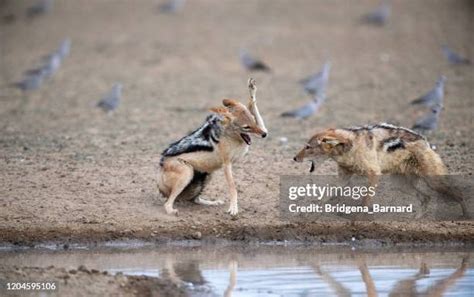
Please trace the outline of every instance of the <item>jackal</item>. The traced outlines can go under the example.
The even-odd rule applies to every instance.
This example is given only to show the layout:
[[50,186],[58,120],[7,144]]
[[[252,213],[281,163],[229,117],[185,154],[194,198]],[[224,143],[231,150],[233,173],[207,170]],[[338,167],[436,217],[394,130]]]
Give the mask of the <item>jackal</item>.
[[[384,123],[380,124],[337,129],[328,129],[314,135],[305,146],[293,159],[298,162],[302,162],[305,158],[312,160],[312,169],[314,169],[314,160],[327,157],[335,160],[338,164],[338,174],[346,179],[353,174],[368,176],[370,186],[376,186],[379,175],[386,174],[411,175],[422,177],[431,177],[424,179],[431,188],[450,197],[461,205],[464,217],[468,216],[466,206],[462,197],[459,193],[455,193],[454,189],[450,187],[446,179],[447,169],[440,157],[430,146],[425,137],[413,130]],[[368,204],[367,198],[364,203]]]
[[158,175],[158,189],[168,199],[164,205],[167,214],[177,214],[177,210],[173,208],[174,199],[188,199],[203,205],[219,205],[224,203],[220,200],[214,201],[203,200],[199,195],[209,180],[210,174],[223,166],[230,193],[230,205],[228,212],[232,215],[238,214],[237,193],[232,173],[232,164],[246,154],[251,143],[251,134],[259,135],[264,139],[267,135],[267,130],[256,105],[256,85],[254,79],[249,79],[248,84],[250,95],[248,106],[231,99],[223,99],[223,107],[211,108],[212,114],[207,117],[203,125],[193,132],[170,145],[162,154]]

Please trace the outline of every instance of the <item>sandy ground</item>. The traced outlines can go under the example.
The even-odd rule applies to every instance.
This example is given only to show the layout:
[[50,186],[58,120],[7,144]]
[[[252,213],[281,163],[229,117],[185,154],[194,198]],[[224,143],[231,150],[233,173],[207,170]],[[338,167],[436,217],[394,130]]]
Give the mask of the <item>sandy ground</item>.
[[[113,275],[93,269],[81,266],[76,269],[67,270],[63,268],[58,268],[51,266],[46,268],[34,267],[0,267],[0,278],[4,287],[0,288],[3,296],[113,296],[187,296],[186,292],[168,281],[164,281],[158,278],[143,276],[126,276],[120,273]],[[32,282],[39,283],[43,286],[54,286],[54,290],[45,290],[41,291],[29,290],[6,290],[7,283],[21,283],[23,282]]]
[[[431,88],[440,74],[448,76],[447,94],[439,130],[429,137],[453,174],[472,174],[474,166],[473,112],[474,67],[450,67],[441,55],[440,44],[447,43],[470,58],[474,58],[474,6],[472,1],[393,1],[392,19],[387,27],[376,28],[358,24],[359,16],[377,5],[377,1],[264,0],[260,1],[214,0],[188,1],[183,10],[174,15],[159,14],[156,1],[58,1],[50,14],[27,22],[23,15],[25,2],[2,0],[0,4],[3,15],[16,15],[15,21],[1,24],[0,131],[0,242],[29,243],[46,240],[64,242],[133,238],[152,239],[213,238],[274,240],[291,239],[329,241],[347,240],[353,236],[381,239],[385,242],[444,241],[473,242],[474,222],[361,223],[353,226],[343,223],[316,223],[294,224],[279,220],[279,175],[307,174],[309,164],[295,164],[291,158],[310,135],[320,128],[389,121],[411,126],[417,113],[407,102]],[[155,178],[160,152],[170,143],[200,125],[210,107],[219,105],[223,97],[247,99],[246,81],[250,75],[257,79],[259,106],[271,134],[266,140],[255,139],[248,155],[233,168],[239,192],[239,217],[233,220],[225,212],[228,206],[206,207],[178,202],[179,218],[163,213],[163,200],[157,192]],[[332,61],[332,69],[327,102],[319,114],[305,121],[279,118],[282,112],[302,104],[308,100],[296,81],[318,70],[327,58]],[[38,91],[25,94],[8,86],[11,82],[19,80],[22,72],[36,65],[42,55],[52,52],[66,36],[72,39],[72,51],[57,74]],[[122,104],[114,114],[106,115],[93,106],[116,80],[125,84]],[[274,70],[273,74],[249,74],[238,64],[239,47],[246,47],[266,61]],[[203,197],[228,200],[222,172],[216,172]],[[324,164],[316,174],[334,174],[334,164]],[[279,145],[279,137],[288,137],[288,145]]]

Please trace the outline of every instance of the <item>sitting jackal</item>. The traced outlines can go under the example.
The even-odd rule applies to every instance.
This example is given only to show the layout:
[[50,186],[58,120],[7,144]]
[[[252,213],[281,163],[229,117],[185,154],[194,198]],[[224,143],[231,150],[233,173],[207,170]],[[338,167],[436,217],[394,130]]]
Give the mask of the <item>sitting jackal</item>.
[[250,100],[247,106],[234,100],[228,99],[223,100],[223,107],[210,109],[213,113],[209,115],[203,125],[193,132],[170,145],[162,154],[158,176],[158,187],[160,191],[167,199],[164,206],[167,214],[176,214],[177,210],[172,207],[175,199],[187,199],[203,205],[218,205],[224,203],[220,200],[214,201],[203,200],[199,195],[208,181],[212,173],[223,166],[230,193],[230,206],[228,212],[232,215],[238,214],[237,193],[232,174],[232,164],[241,157],[246,154],[251,143],[251,134],[260,135],[263,139],[267,134],[267,130],[257,108],[256,101],[256,85],[254,79],[249,79]]

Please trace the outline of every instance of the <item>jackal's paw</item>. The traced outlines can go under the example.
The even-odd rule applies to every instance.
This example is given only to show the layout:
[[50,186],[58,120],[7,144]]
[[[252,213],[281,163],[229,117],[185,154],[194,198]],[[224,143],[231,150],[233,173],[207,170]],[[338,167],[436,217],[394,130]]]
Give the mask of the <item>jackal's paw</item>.
[[178,216],[178,210],[173,208],[171,207],[173,206],[169,206],[165,205],[165,210],[168,215],[174,215]]
[[248,83],[249,90],[250,89],[255,90],[256,88],[256,83],[255,79],[251,78],[249,78]]
[[231,204],[227,212],[231,214],[230,215],[234,216],[238,214],[238,208],[237,204]]

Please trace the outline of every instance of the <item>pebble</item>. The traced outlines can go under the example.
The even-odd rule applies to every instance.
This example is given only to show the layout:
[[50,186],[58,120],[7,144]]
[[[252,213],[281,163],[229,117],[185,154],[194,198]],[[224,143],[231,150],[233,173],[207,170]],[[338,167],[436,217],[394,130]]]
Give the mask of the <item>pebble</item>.
[[200,240],[202,237],[202,233],[199,231],[198,231],[193,234],[193,238],[196,239]]
[[288,143],[288,138],[286,137],[280,137],[279,139],[279,143],[280,145],[284,145]]

